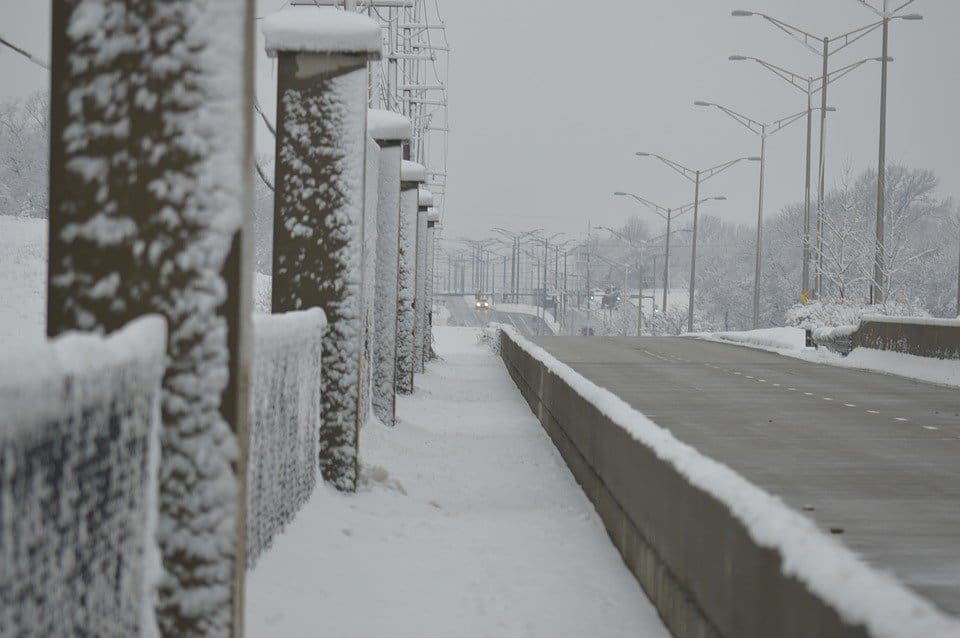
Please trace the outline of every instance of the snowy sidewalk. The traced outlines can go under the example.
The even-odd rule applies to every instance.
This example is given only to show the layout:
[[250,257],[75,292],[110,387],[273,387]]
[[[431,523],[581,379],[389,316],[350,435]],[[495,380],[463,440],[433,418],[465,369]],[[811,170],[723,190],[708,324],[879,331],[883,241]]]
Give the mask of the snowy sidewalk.
[[668,634],[606,535],[600,520],[508,376],[500,360],[476,344],[476,328],[436,328],[438,347],[443,358],[418,379],[416,396],[398,401],[400,423],[393,431],[374,424],[361,431],[363,482],[358,495],[344,496],[323,485],[247,578],[247,632],[251,638],[325,636],[342,638],[388,636],[401,637],[630,636],[634,638],[666,638]]

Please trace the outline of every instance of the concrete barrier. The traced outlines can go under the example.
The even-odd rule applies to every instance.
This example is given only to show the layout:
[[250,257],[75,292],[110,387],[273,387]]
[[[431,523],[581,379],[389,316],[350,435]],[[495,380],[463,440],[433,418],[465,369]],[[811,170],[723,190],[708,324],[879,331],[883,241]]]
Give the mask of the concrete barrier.
[[[953,635],[957,625],[891,579],[872,570],[839,543],[815,530],[808,520],[724,467],[680,442],[613,397],[506,328],[500,336],[500,352],[509,373],[599,513],[614,544],[676,638],[780,638]],[[897,623],[911,615],[925,618],[906,627]],[[623,422],[638,421],[632,431]]]
[[853,346],[867,348],[892,351],[919,356],[943,359],[960,359],[960,320],[903,318],[874,316],[866,316],[861,321],[860,327],[854,335]]

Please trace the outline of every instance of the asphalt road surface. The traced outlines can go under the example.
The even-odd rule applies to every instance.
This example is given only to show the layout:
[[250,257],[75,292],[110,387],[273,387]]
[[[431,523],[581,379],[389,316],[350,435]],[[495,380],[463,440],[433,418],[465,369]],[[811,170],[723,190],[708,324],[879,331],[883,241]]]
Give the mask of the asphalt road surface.
[[960,615],[960,391],[892,376],[811,363],[749,348],[685,338],[602,338],[540,337],[534,341],[581,374],[614,393],[683,440],[804,513],[875,566],[893,572],[904,583],[950,614]]
[[467,302],[462,296],[451,296],[440,298],[450,312],[449,325],[454,326],[471,326],[482,327],[491,322],[501,323],[514,326],[522,334],[529,337],[541,334],[549,335],[553,333],[542,320],[533,315],[518,313],[506,313],[497,311],[495,303],[489,310],[478,310]]

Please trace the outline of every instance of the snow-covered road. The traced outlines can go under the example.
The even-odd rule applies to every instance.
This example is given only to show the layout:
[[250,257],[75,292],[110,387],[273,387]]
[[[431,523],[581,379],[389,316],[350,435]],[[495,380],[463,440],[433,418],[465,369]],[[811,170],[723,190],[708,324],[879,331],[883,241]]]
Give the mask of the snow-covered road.
[[357,495],[342,495],[323,485],[249,575],[247,595],[248,636],[429,637],[577,636],[659,638],[669,635],[609,540],[598,517],[497,358],[476,344],[475,328],[435,328],[441,357],[418,381],[417,395],[398,399],[399,425],[391,431],[375,423],[361,432],[362,485]]

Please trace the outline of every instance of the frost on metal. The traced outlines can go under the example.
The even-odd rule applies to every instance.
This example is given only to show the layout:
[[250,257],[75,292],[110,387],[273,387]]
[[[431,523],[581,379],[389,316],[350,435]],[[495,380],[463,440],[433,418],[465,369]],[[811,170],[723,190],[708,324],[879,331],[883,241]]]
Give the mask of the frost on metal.
[[155,537],[160,385],[164,367],[165,327],[160,317],[141,319],[108,338],[73,334],[11,356],[0,373],[0,634],[7,636],[86,636],[123,637],[156,634],[153,606],[159,558]]
[[344,69],[325,65],[324,59],[310,55],[280,54],[278,70],[278,132],[272,304],[275,313],[319,307],[325,311],[329,324],[323,340],[323,423],[320,433],[320,465],[323,478],[341,490],[354,490],[357,476],[357,440],[359,427],[366,414],[360,401],[360,381],[367,373],[362,354],[366,335],[363,270],[363,183],[365,148],[366,86],[366,64],[362,58]]
[[254,321],[255,362],[253,371],[250,428],[250,457],[248,472],[247,560],[249,569],[301,508],[315,489],[318,465],[318,438],[321,421],[321,374],[322,340],[326,322],[322,310],[316,309],[273,315],[257,315]]
[[395,400],[397,335],[398,247],[400,204],[400,167],[402,152],[400,143],[380,147],[379,188],[377,207],[376,282],[375,300],[373,375],[373,408],[376,415],[385,425],[395,425]]
[[231,629],[239,485],[234,468],[239,459],[231,379],[239,327],[237,281],[224,273],[240,271],[240,231],[246,205],[245,125],[249,116],[245,90],[248,13],[227,0],[166,0],[162,2],[132,2],[128,0],[65,0],[53,3],[53,72],[51,98],[51,199],[48,332],[53,335],[73,329],[107,334],[144,313],[161,313],[168,322],[167,368],[163,381],[158,535],[165,573],[159,588],[158,623],[164,636],[227,635]]
[[398,273],[397,367],[397,392],[401,394],[413,394],[414,357],[414,337],[416,320],[414,306],[414,300],[416,280],[416,241],[418,198],[417,185],[404,182],[404,188],[401,192]]

